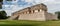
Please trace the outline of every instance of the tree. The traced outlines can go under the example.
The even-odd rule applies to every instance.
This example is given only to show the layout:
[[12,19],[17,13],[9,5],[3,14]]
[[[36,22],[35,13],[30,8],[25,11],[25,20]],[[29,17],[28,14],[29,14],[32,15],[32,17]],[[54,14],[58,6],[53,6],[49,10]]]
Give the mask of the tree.
[[60,19],[60,11],[56,11],[58,12],[55,12],[55,14],[58,14],[58,19]]
[[7,13],[4,11],[0,11],[0,19],[6,19],[7,17]]
[[3,1],[4,0],[0,0],[0,9],[2,9]]

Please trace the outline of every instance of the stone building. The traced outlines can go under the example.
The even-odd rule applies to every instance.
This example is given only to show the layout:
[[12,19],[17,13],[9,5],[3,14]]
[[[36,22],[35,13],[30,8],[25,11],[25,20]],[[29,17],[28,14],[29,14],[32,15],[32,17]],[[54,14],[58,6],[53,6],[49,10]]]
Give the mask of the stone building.
[[12,13],[12,16],[8,19],[11,20],[33,20],[40,21],[53,20],[58,20],[57,15],[53,14],[47,12],[47,6],[42,3],[40,4],[39,4],[29,7],[23,9],[16,12]]

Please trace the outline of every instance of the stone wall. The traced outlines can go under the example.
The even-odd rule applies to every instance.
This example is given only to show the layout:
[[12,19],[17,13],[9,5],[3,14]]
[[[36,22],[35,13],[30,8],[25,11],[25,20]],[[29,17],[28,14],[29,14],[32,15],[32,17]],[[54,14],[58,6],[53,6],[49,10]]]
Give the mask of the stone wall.
[[58,17],[58,15],[50,13],[46,13],[46,20],[58,20],[57,15]]
[[42,12],[37,12],[29,14],[21,14],[18,20],[32,20],[41,21],[45,21],[46,19],[45,18],[44,11],[40,11]]

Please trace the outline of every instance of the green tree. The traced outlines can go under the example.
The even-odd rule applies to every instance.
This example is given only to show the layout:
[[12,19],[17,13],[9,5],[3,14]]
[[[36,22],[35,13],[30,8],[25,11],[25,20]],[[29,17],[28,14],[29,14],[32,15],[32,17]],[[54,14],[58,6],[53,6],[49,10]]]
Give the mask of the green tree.
[[58,14],[58,19],[60,19],[60,11],[56,11],[58,12],[55,12],[55,14]]
[[3,1],[4,0],[0,0],[0,9],[2,9]]
[[4,11],[0,11],[0,19],[7,19],[7,13]]

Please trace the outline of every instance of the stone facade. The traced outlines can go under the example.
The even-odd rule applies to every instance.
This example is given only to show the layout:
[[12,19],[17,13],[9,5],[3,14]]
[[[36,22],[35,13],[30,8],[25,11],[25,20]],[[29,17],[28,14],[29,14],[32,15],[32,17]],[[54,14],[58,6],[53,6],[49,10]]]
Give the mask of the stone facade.
[[40,4],[39,4],[29,7],[25,8],[14,13],[12,15],[9,19],[10,20],[33,20],[40,21],[53,20],[58,20],[57,15],[53,15],[53,14],[47,12],[47,6],[42,3]]

